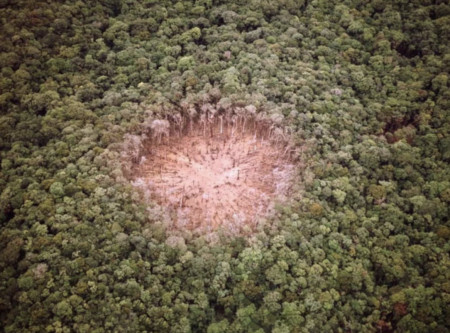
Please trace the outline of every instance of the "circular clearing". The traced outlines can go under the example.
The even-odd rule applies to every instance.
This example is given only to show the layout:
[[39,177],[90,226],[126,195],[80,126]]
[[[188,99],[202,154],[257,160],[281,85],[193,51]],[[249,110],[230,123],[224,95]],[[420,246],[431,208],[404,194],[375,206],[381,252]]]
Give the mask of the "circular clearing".
[[146,191],[148,199],[166,208],[170,214],[174,229],[186,229],[204,232],[209,232],[221,229],[233,233],[237,233],[254,229],[262,218],[270,213],[275,203],[285,201],[294,178],[296,169],[290,158],[290,147],[285,139],[280,139],[280,132],[269,126],[262,127],[255,124],[235,123],[228,126],[221,123],[213,124],[206,129],[202,124],[191,125],[187,133],[175,131],[169,135],[152,140],[144,145],[142,157],[133,169],[133,185]]

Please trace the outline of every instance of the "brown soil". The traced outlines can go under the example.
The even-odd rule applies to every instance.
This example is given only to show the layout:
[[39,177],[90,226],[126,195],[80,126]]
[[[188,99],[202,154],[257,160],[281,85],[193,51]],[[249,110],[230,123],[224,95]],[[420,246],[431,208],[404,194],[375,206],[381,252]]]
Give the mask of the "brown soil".
[[176,229],[199,230],[203,232],[213,231],[222,228],[231,232],[241,232],[244,226],[249,226],[252,230],[257,224],[259,219],[269,213],[275,201],[283,201],[288,193],[294,174],[294,166],[289,160],[286,145],[255,137],[254,133],[241,133],[232,137],[229,132],[221,134],[218,128],[215,134],[205,135],[204,131],[191,135],[172,137],[159,144],[152,143],[148,148],[149,154],[145,155],[135,170],[134,184],[147,192],[152,200],[169,209]]

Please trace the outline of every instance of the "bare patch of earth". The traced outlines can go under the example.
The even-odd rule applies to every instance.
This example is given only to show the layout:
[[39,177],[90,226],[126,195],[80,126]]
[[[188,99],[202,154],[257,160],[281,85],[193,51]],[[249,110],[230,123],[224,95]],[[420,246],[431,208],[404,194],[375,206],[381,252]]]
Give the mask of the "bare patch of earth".
[[283,144],[258,138],[251,134],[242,133],[234,137],[223,134],[208,137],[201,134],[181,137],[172,137],[163,143],[149,147],[150,153],[145,156],[135,171],[134,185],[145,189],[152,200],[169,209],[175,228],[180,229],[200,230],[206,232],[213,231],[221,228],[233,232],[241,232],[246,225],[252,229],[257,225],[259,219],[268,214],[273,207],[274,202],[283,201],[288,194],[295,170],[294,165],[290,162]]

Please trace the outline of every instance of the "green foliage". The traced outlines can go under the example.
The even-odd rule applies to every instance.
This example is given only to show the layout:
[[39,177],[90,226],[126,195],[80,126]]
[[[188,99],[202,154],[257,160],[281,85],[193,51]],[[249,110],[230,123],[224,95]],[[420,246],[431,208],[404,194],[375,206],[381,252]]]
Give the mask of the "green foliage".
[[[6,332],[420,332],[448,332],[450,313],[449,209],[450,109],[449,5],[444,1],[210,1],[103,0],[95,1],[1,1],[0,68],[0,326]],[[169,217],[157,207],[143,207],[138,193],[125,181],[120,155],[124,135],[142,135],[145,118],[172,119],[175,113],[198,112],[204,103],[211,103],[224,110],[253,104],[259,116],[287,120],[293,137],[303,182],[294,186],[290,202],[279,209],[248,238],[235,238],[219,232],[206,236],[193,235],[188,231],[172,234]]]

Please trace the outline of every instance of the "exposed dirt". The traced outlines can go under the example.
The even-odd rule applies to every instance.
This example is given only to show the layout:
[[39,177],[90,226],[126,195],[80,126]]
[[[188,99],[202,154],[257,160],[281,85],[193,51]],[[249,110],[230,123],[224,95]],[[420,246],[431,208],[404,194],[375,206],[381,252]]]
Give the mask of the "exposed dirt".
[[231,232],[239,232],[246,225],[253,229],[257,224],[259,219],[268,213],[276,201],[283,201],[288,192],[295,170],[293,164],[289,162],[287,150],[284,144],[273,142],[257,137],[252,133],[243,133],[237,134],[216,129],[214,136],[212,131],[206,135],[201,130],[192,135],[171,137],[160,144],[154,144],[146,150],[150,152],[145,156],[135,170],[134,185],[145,189],[152,200],[169,209],[175,227],[206,232],[222,228]]

